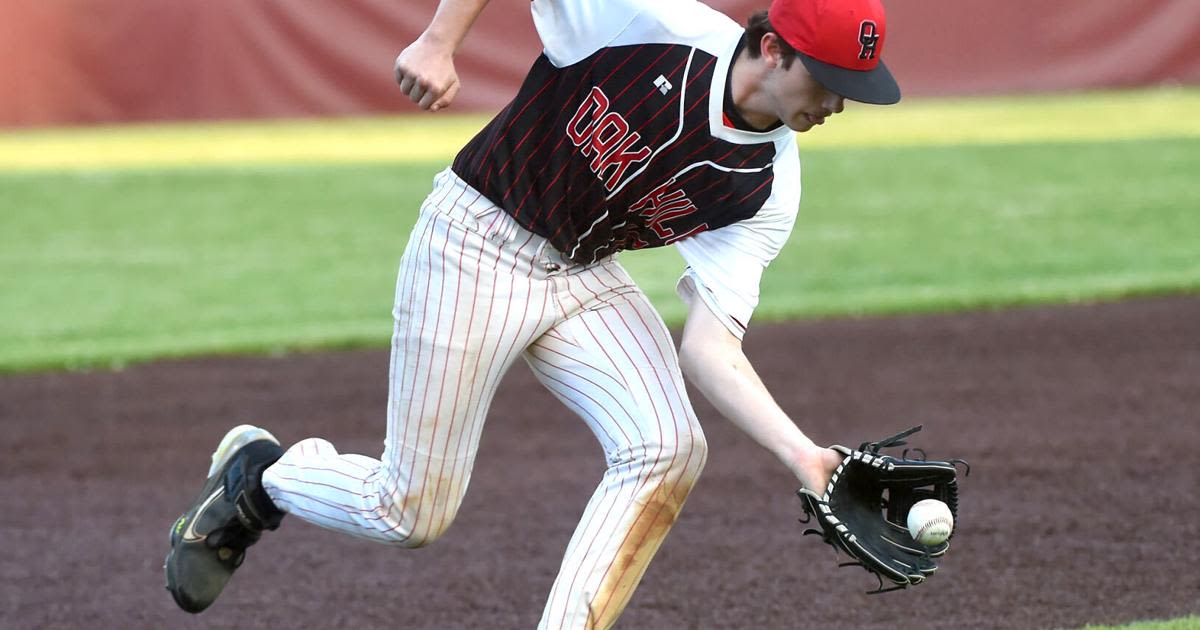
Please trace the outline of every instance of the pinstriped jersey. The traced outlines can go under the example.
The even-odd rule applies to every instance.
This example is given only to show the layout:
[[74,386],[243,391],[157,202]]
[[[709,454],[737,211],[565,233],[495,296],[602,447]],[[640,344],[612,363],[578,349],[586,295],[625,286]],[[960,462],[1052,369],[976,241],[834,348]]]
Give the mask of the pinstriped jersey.
[[[588,4],[537,0],[532,6],[547,49],[535,62],[515,99],[459,153],[452,167],[461,178],[576,263],[590,263],[622,250],[661,246],[751,218],[761,210],[774,191],[776,164],[792,134],[785,129],[764,133],[713,133],[713,125],[726,130],[721,114],[730,58],[743,30],[720,14],[697,3],[677,3],[689,11],[668,16],[683,29],[669,27],[651,7],[610,0],[587,15],[570,15],[570,8],[587,14]],[[561,37],[578,30],[580,37]]]

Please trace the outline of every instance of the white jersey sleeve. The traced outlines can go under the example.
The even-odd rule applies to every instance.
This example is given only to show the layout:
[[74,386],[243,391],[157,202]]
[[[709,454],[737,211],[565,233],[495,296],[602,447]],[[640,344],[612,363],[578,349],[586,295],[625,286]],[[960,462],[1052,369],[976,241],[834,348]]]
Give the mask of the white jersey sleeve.
[[800,197],[799,159],[794,139],[789,137],[782,145],[774,167],[776,171],[771,195],[757,214],[750,218],[715,230],[703,232],[674,244],[688,265],[677,285],[677,294],[694,309],[698,298],[738,339],[742,339],[752,314],[759,302],[759,287],[763,271],[778,254],[790,236],[797,215]]
[[531,5],[534,23],[548,58],[556,67],[566,67],[584,59],[603,47],[626,44],[686,41],[710,52],[727,42],[729,30],[734,29],[740,32],[742,28],[722,13],[697,0],[532,0]]
[[542,42],[546,56],[557,67],[562,68],[578,62],[607,45],[626,29],[645,8],[647,0],[532,0],[531,5],[534,24]]

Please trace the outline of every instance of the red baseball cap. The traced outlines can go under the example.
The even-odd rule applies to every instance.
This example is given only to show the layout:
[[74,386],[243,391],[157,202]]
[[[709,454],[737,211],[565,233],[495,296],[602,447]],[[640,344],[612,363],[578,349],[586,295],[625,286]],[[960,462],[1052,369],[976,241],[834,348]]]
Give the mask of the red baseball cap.
[[850,100],[875,104],[892,104],[900,101],[900,88],[881,59],[886,36],[885,12],[880,0],[773,0],[768,10],[768,19],[781,38],[794,48],[809,73],[825,88]]

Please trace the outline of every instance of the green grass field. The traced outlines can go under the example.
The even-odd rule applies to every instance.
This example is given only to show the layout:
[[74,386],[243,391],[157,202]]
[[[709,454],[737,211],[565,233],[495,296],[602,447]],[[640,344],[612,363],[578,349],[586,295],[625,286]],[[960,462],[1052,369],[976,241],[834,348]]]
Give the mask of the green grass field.
[[[412,159],[383,160],[370,153],[360,164],[322,154],[321,143],[335,144],[337,121],[64,130],[0,134],[0,260],[0,371],[117,365],[160,357],[218,353],[273,353],[291,349],[386,345],[396,267],[418,204],[454,147],[415,146]],[[804,317],[951,310],[1020,304],[1102,299],[1200,289],[1200,194],[1194,180],[1200,169],[1200,125],[1185,113],[1200,105],[1200,92],[1188,91],[940,101],[852,112],[817,133],[801,136],[805,194],[793,240],[767,273],[756,321]],[[683,262],[669,249],[628,253],[621,258],[671,324],[684,314],[672,289]],[[419,139],[429,134],[469,137],[479,118],[438,119],[378,120],[381,133]],[[174,134],[186,148],[157,161],[152,149],[137,153],[119,147],[166,143]],[[1137,117],[1148,102],[1157,114],[1186,122],[1172,138],[1159,118]],[[266,139],[285,137],[289,125],[312,143],[292,142],[290,155]],[[862,142],[884,126],[879,116],[896,124],[897,141]],[[1039,108],[1051,113],[1042,123],[1049,141],[1036,139],[1031,115]],[[368,135],[369,121],[342,122],[349,138]],[[1116,140],[1097,140],[1098,129],[1117,121]],[[989,136],[976,128],[989,114],[998,119]],[[199,141],[205,129],[213,133],[211,152]],[[844,148],[829,140],[842,132]]]

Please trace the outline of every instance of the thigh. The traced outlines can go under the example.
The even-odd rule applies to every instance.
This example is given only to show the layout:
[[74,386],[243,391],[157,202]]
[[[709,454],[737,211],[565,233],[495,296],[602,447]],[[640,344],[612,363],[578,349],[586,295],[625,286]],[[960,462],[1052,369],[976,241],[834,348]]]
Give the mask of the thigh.
[[526,352],[526,358],[540,381],[587,423],[602,444],[610,461],[631,458],[634,449],[654,446],[670,448],[693,439],[700,431],[687,395],[672,338],[659,315],[621,266],[611,261],[570,277],[558,297],[567,316],[538,338]]
[[474,457],[483,421],[500,378],[522,350],[547,328],[553,316],[547,283],[523,271],[528,250],[540,246],[536,239],[501,238],[479,227],[481,216],[494,216],[499,210],[448,173],[449,182],[439,186],[424,205],[401,262],[395,295],[388,409],[388,433],[384,463],[402,469],[403,477],[454,477],[453,483],[466,482],[457,463]]
[[451,524],[469,482],[482,424],[499,378],[525,347],[546,328],[553,313],[544,281],[522,272],[516,263],[523,251],[538,244],[531,239],[514,243],[480,227],[479,214],[493,212],[489,225],[506,226],[493,207],[447,173],[441,174],[437,191],[426,201],[401,263],[395,298],[386,444],[381,460],[341,454],[324,440],[307,440],[290,449],[272,483],[277,495],[286,498],[291,509],[318,523],[355,534],[409,546],[419,546],[435,540]]
[[588,275],[573,274],[564,295],[559,296],[565,316],[530,347],[524,355],[540,380],[587,423],[604,447],[607,467],[575,530],[543,613],[539,628],[610,627],[617,619],[680,510],[705,463],[707,446],[686,394],[671,336],[655,311],[620,267],[612,264],[588,270]]

